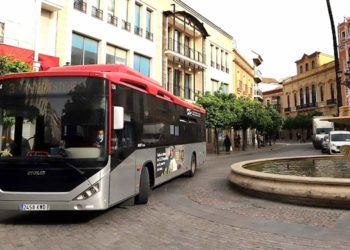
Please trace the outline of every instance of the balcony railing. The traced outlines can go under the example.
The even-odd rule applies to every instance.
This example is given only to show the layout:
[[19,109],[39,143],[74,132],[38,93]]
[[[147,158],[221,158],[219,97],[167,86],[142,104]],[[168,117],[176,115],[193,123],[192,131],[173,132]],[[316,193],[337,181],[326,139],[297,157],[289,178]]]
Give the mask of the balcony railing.
[[149,31],[146,31],[146,39],[147,39],[151,41],[153,41],[153,33]]
[[122,29],[127,30],[125,31],[130,31],[130,23],[124,20],[122,20]]
[[327,105],[336,105],[337,104],[337,100],[333,98],[334,99],[329,99],[326,101]]
[[103,10],[100,9],[94,6],[92,6],[92,10],[91,14],[92,16],[101,20],[103,19]]
[[315,102],[311,103],[306,103],[299,105],[296,106],[296,110],[309,109],[313,109],[317,107],[317,103]]
[[230,68],[226,67],[226,73],[229,73],[229,69]]
[[289,107],[288,107],[284,109],[284,112],[291,112],[291,108]]
[[86,13],[87,5],[87,3],[85,1],[81,0],[75,0],[74,3],[74,9],[78,10],[82,12]]
[[215,67],[215,62],[213,61],[211,61],[211,67]]
[[115,26],[118,26],[118,18],[116,16],[109,14],[108,15],[107,21],[110,25],[111,24]]
[[169,38],[168,41],[168,45],[167,49],[185,56],[196,61],[201,63],[205,63],[205,54],[201,53],[202,52],[197,51],[186,45],[184,45],[177,41],[172,39],[173,38]]
[[135,25],[134,28],[134,34],[135,34],[142,37],[143,29],[140,27]]

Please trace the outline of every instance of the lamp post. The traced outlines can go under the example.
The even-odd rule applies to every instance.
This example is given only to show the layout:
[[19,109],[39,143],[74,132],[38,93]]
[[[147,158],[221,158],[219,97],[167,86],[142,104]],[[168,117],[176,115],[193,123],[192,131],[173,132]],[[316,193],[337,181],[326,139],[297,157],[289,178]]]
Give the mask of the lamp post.
[[331,7],[330,0],[326,0],[327,6],[328,11],[331,24],[332,34],[333,41],[333,45],[335,64],[336,81],[337,93],[337,105],[338,107],[337,114],[339,117],[339,109],[342,105],[341,85],[341,80],[338,73],[339,71],[339,67],[338,48],[336,34],[333,16]]

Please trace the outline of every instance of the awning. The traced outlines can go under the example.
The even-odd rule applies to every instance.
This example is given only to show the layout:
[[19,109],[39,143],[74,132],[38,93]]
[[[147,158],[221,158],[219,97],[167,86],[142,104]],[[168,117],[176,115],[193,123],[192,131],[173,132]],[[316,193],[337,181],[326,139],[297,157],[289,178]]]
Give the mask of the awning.
[[[9,56],[13,57],[13,59],[17,59],[26,63],[32,66],[33,64],[34,55],[34,51],[32,50],[17,47],[9,45],[1,44],[0,45],[0,55]],[[59,66],[59,58],[54,56],[47,55],[39,53],[38,58],[39,63],[40,61],[40,71],[44,71],[51,67],[55,67]]]
[[13,46],[10,45],[0,44],[0,55],[8,56],[12,56],[15,59],[17,59],[31,65],[33,64],[34,52],[33,50],[26,49]]
[[45,71],[49,69],[51,67],[55,67],[59,66],[59,58],[54,56],[52,56],[41,54],[39,53],[38,59],[40,62],[40,71]]

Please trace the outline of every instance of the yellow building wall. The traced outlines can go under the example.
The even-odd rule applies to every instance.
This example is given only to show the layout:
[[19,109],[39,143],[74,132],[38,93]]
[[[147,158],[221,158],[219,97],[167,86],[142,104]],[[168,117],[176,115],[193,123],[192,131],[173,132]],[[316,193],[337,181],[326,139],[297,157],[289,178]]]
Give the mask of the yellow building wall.
[[254,69],[244,58],[237,50],[233,50],[232,70],[233,70],[232,78],[233,84],[232,92],[238,96],[244,96],[248,97],[253,98],[254,73]]

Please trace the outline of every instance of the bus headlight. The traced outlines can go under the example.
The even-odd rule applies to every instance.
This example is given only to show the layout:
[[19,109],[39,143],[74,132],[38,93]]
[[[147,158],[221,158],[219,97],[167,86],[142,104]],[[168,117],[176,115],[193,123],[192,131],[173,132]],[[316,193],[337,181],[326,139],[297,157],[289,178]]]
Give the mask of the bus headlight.
[[99,192],[100,190],[99,183],[96,183],[90,187],[83,192],[75,198],[73,199],[76,200],[85,200],[91,197],[95,194]]

